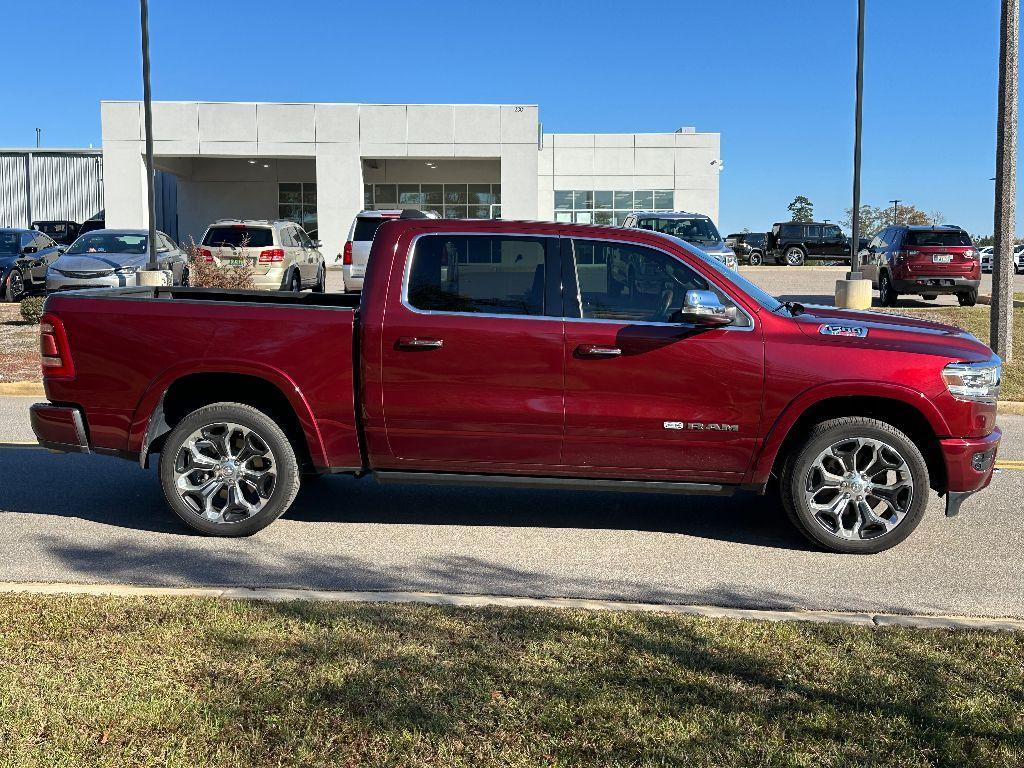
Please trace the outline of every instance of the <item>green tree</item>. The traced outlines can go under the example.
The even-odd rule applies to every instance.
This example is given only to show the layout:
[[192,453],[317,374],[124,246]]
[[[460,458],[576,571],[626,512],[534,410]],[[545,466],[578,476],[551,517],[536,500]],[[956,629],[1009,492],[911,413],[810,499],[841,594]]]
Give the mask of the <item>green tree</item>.
[[[872,237],[885,227],[896,225],[935,225],[937,218],[941,220],[945,216],[940,212],[935,212],[930,216],[913,205],[881,206],[865,205],[861,205],[860,218],[861,237]],[[852,208],[847,208],[842,224],[848,231],[852,231]]]
[[813,204],[806,196],[798,195],[793,200],[787,207],[791,214],[791,220],[798,222],[808,222],[813,220]]

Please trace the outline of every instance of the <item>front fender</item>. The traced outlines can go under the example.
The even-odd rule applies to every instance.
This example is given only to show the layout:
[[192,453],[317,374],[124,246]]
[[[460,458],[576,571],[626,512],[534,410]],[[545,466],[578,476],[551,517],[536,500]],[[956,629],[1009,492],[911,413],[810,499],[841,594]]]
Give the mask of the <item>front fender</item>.
[[825,400],[848,398],[876,398],[897,401],[913,408],[925,418],[936,435],[948,435],[949,429],[947,421],[932,401],[920,392],[898,384],[881,382],[847,381],[835,381],[815,386],[802,393],[788,404],[778,416],[767,433],[745,482],[752,485],[762,485],[768,482],[774,464],[783,443],[793,427],[809,408]]

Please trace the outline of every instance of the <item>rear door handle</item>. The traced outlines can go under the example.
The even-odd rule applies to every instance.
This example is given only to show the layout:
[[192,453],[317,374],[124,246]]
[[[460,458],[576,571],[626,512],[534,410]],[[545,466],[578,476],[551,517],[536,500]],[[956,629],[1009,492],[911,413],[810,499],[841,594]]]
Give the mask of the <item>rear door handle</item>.
[[424,350],[441,349],[443,346],[443,339],[411,337],[400,337],[397,342],[397,348],[407,350]]
[[576,349],[576,354],[580,356],[591,357],[598,357],[603,358],[620,356],[622,353],[622,348],[589,344],[581,344]]

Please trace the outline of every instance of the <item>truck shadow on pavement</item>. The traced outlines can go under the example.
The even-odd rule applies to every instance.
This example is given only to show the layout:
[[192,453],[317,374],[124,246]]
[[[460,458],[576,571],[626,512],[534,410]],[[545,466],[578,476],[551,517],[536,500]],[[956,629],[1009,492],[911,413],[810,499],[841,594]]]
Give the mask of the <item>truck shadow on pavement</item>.
[[[284,519],[310,523],[366,523],[406,525],[530,527],[549,529],[619,530],[676,534],[774,548],[806,550],[810,547],[791,527],[775,499],[742,492],[733,497],[713,497],[600,492],[409,486],[380,486],[369,477],[359,480],[346,476],[328,476],[307,481]],[[0,447],[0,514],[20,513],[72,518],[133,530],[200,537],[174,515],[165,503],[154,469],[144,470],[121,460],[106,457],[51,454],[38,448]]]

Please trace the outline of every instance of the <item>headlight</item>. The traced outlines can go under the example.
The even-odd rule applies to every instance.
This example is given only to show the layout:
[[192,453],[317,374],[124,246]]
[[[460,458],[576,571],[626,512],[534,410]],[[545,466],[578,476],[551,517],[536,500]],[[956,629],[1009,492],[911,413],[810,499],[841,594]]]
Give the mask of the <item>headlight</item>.
[[967,401],[992,403],[997,400],[1001,382],[1001,362],[996,357],[996,362],[972,363],[951,363],[943,369],[942,376],[949,392],[956,398]]

